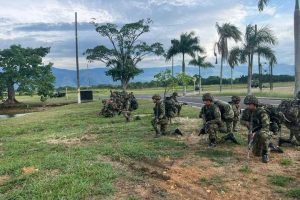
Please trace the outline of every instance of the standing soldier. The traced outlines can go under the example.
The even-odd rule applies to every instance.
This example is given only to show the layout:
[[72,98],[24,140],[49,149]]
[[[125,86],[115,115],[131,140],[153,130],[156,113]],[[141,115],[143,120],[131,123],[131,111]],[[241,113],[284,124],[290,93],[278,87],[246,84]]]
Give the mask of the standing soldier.
[[255,156],[262,156],[262,162],[267,163],[269,162],[269,141],[271,137],[269,130],[270,125],[270,121],[269,117],[267,113],[263,108],[259,107],[258,108],[259,103],[257,98],[256,97],[252,95],[247,95],[244,100],[244,104],[248,106],[247,107],[242,114],[241,120],[241,124],[247,127],[249,131],[248,136],[248,144],[251,145],[253,144],[253,148],[252,151]]
[[215,147],[217,143],[217,134],[219,130],[219,126],[221,125],[221,113],[218,107],[213,102],[213,96],[209,93],[207,93],[203,95],[202,99],[205,105],[201,108],[201,110],[198,117],[202,118],[203,122],[203,127],[200,131],[200,134],[209,134],[209,146],[211,147]]
[[161,136],[166,134],[167,124],[168,124],[168,120],[165,114],[165,107],[162,101],[161,100],[161,96],[157,94],[155,94],[152,98],[155,105],[155,106],[153,109],[154,113],[154,117],[151,123],[152,123],[153,128],[154,128],[156,133],[155,138],[157,138]]
[[234,114],[233,123],[233,131],[236,132],[238,131],[238,126],[240,114],[240,106],[239,104],[241,100],[239,96],[232,96],[231,101],[232,102],[228,102],[231,104]]

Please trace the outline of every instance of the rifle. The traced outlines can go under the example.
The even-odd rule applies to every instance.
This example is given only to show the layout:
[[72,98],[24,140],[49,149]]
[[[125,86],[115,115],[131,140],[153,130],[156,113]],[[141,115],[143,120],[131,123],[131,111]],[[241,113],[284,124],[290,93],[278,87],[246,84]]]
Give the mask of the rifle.
[[252,150],[254,142],[254,137],[257,133],[258,134],[260,133],[258,132],[261,128],[260,126],[253,128],[251,127],[253,126],[251,122],[250,125],[250,126],[248,134],[248,151],[247,156],[248,160],[250,157],[250,153]]

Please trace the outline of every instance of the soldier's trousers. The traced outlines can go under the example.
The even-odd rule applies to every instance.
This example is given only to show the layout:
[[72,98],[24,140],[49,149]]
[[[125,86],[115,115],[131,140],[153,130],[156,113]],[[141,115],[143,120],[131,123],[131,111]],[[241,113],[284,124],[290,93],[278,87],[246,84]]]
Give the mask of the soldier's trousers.
[[209,139],[210,141],[213,140],[217,141],[217,137],[218,139],[217,135],[219,131],[219,127],[218,124],[213,124],[215,123],[211,124],[205,125],[204,130],[205,130],[205,134],[206,132],[209,136]]
[[236,131],[238,128],[239,118],[234,118],[233,121],[233,131]]
[[233,122],[232,120],[222,120],[221,124],[219,124],[218,128],[221,133],[230,133],[232,132]]
[[253,139],[253,150],[252,148],[253,153],[255,156],[268,155],[269,153],[269,146],[270,140],[272,136],[271,133],[267,132],[256,132]]
[[165,134],[166,134],[168,122],[168,119],[166,118],[161,119],[157,122],[155,118],[151,121],[151,123],[153,127],[156,132],[156,134],[160,134],[160,133],[164,135]]
[[124,111],[122,112],[124,117],[125,117],[126,121],[129,122],[131,117],[131,112],[129,111]]
[[183,105],[176,105],[177,111],[177,115],[179,116],[181,112],[182,106]]

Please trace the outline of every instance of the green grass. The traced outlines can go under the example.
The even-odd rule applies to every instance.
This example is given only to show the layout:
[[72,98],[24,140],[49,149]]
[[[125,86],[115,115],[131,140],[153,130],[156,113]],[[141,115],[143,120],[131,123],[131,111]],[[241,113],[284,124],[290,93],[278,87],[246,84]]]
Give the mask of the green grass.
[[[172,158],[178,158],[183,156],[187,150],[186,146],[183,142],[174,140],[171,136],[154,139],[154,132],[151,126],[151,116],[142,117],[142,120],[125,123],[124,116],[117,116],[113,118],[101,118],[97,116],[101,102],[92,102],[79,105],[75,104],[52,108],[43,112],[32,113],[22,117],[0,120],[0,164],[0,176],[9,175],[10,179],[0,186],[0,199],[87,199],[95,196],[103,199],[112,195],[115,191],[114,182],[126,172],[121,171],[110,164],[100,160],[99,156],[108,156],[112,159],[125,159],[132,160],[155,159],[159,157],[168,156]],[[94,135],[95,139],[88,141],[81,141],[78,145],[54,144],[48,143],[49,140],[64,141],[78,139],[87,134]],[[153,104],[148,101],[140,101],[140,108],[134,115],[152,113]],[[21,168],[33,166],[39,170],[35,173],[30,175],[22,175]],[[187,107],[187,112],[192,113],[197,117],[197,112],[192,108]]]
[[250,167],[248,166],[250,165],[243,165],[239,170],[240,172],[245,173],[250,173],[252,171]]
[[285,187],[287,186],[295,180],[295,178],[293,177],[288,176],[276,175],[273,175],[269,176],[269,182],[274,185],[278,186]]
[[204,187],[208,187],[212,186],[215,187],[218,192],[223,192],[227,190],[226,186],[224,185],[225,181],[225,176],[221,175],[214,175],[210,177],[201,177],[199,180],[199,182],[200,186]]
[[300,188],[298,187],[296,188],[295,188],[288,190],[287,195],[287,196],[291,198],[300,199]]
[[290,166],[294,163],[293,162],[290,158],[283,158],[280,160],[280,164],[284,166]]
[[196,152],[196,155],[203,157],[209,158],[212,161],[218,163],[216,164],[223,165],[229,163],[234,159],[234,155],[232,151],[228,150],[220,149],[213,149],[207,148],[209,149],[200,150]]
[[200,178],[199,183],[201,184],[199,185],[206,186],[216,185],[223,184],[224,182],[224,176],[222,176],[216,175],[211,177],[207,178],[209,177],[204,177]]

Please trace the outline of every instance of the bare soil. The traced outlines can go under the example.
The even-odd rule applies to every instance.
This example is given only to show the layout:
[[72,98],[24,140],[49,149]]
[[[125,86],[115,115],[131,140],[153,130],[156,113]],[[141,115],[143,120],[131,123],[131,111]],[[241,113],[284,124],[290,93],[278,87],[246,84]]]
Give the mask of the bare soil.
[[92,134],[88,133],[82,136],[83,137],[69,138],[69,139],[65,137],[61,137],[53,139],[50,139],[46,141],[48,144],[61,145],[73,146],[74,145],[80,145],[85,143],[90,142],[96,141],[97,137],[97,135],[96,134]]
[[[186,135],[173,139],[184,141],[188,147],[187,153],[181,159],[173,159],[169,157],[162,157],[156,160],[145,159],[141,161],[112,160],[108,157],[99,157],[100,161],[109,163],[127,175],[117,180],[115,183],[116,192],[112,199],[127,199],[130,197],[140,199],[166,199],[179,200],[183,199],[188,200],[201,199],[224,200],[233,200],[250,199],[254,200],[269,199],[286,199],[287,197],[280,193],[276,192],[277,186],[272,185],[269,181],[269,175],[280,175],[296,177],[294,185],[300,185],[300,176],[299,172],[300,166],[300,149],[295,147],[285,148],[285,154],[271,154],[270,161],[268,164],[261,163],[261,157],[252,157],[249,161],[247,158],[247,147],[242,145],[224,144],[215,149],[222,151],[222,150],[231,151],[233,156],[224,162],[219,163],[208,157],[197,155],[197,151],[207,149],[207,142],[205,137],[198,137],[198,132],[200,120],[194,119],[179,118],[173,123],[178,123],[180,128]],[[281,158],[290,158],[294,162],[289,166],[284,166],[280,164]],[[137,174],[143,174],[143,180],[130,180]],[[249,171],[242,171],[242,166],[248,166]]]

